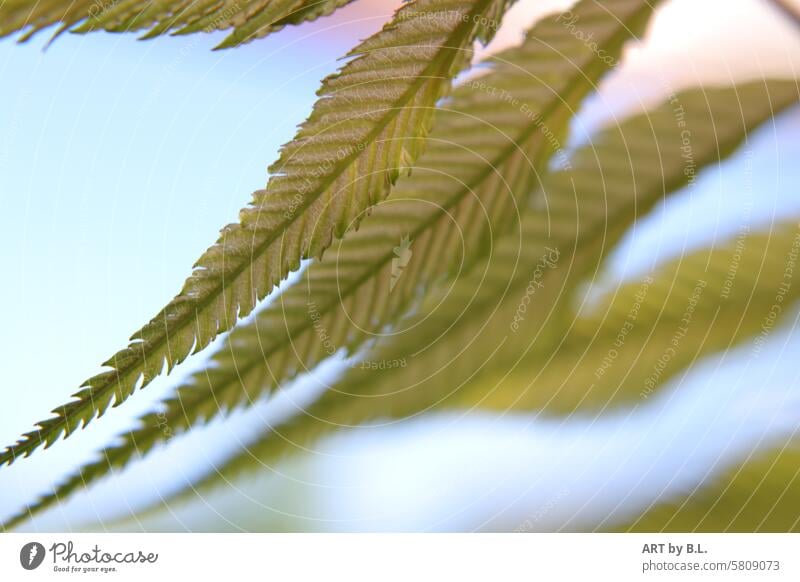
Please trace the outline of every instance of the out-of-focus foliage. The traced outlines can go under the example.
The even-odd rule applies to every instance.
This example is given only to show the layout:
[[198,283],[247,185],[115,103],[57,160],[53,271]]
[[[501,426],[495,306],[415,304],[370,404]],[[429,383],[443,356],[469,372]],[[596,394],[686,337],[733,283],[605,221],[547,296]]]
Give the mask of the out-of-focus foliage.
[[648,399],[671,378],[708,354],[724,351],[743,341],[761,336],[765,324],[778,325],[784,312],[772,315],[777,296],[787,311],[800,296],[800,288],[791,278],[785,279],[786,261],[800,254],[800,223],[791,222],[778,225],[766,232],[756,232],[715,247],[688,253],[652,274],[616,289],[596,305],[574,319],[570,328],[551,346],[542,346],[510,372],[488,374],[453,397],[453,405],[465,407],[476,405],[499,409],[528,409],[556,414],[568,414],[576,410],[601,411],[620,404],[634,404]]
[[711,471],[704,484],[696,490],[688,491],[681,498],[666,500],[654,506],[642,515],[619,527],[616,531],[643,532],[798,532],[800,528],[800,451],[792,444],[784,448],[776,449],[765,454],[744,460],[720,476]]
[[[534,25],[519,46],[499,54],[450,92],[451,81],[471,63],[473,43],[490,41],[512,0],[417,0],[406,3],[383,29],[354,48],[340,71],[324,80],[311,115],[270,168],[270,180],[196,264],[182,291],[65,404],[0,454],[0,467],[69,435],[211,343],[220,333],[231,332],[209,363],[88,464],[3,524],[11,528],[197,424],[254,402],[337,356],[355,361],[307,411],[272,429],[196,484],[202,490],[297,451],[331,431],[388,417],[405,418],[433,409],[479,407],[561,415],[580,410],[596,412],[646,399],[699,358],[756,338],[776,301],[789,307],[800,289],[792,280],[800,239],[796,222],[742,236],[722,246],[700,249],[599,297],[581,294],[583,283],[596,279],[605,258],[637,219],[731,153],[756,129],[798,101],[796,80],[770,80],[680,92],[658,107],[603,129],[575,151],[566,149],[571,118],[605,73],[619,65],[625,43],[642,35],[657,3],[634,0],[583,1]],[[229,47],[332,12],[352,0],[287,0],[183,2],[125,0],[113,3],[12,0],[0,5],[0,36],[22,31],[23,39],[53,24],[75,32],[145,30],[147,36],[230,29]],[[625,529],[795,529],[790,496],[777,514],[767,506],[764,522],[755,523],[758,508],[732,513],[749,490],[763,496],[793,483],[794,453],[782,453],[765,466],[749,463],[725,486],[716,504],[704,493],[685,504],[657,506]],[[274,288],[308,258],[310,265],[279,294]],[[765,492],[757,481],[760,470],[770,477]],[[257,304],[269,295],[275,300],[256,312]]]

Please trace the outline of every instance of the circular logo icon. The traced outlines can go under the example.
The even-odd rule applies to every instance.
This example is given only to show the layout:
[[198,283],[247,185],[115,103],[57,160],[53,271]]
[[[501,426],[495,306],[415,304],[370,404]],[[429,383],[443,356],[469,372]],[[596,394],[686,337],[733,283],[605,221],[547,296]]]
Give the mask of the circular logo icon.
[[37,542],[30,542],[23,546],[20,552],[20,562],[23,568],[27,570],[33,570],[40,566],[44,559],[46,554],[44,546]]

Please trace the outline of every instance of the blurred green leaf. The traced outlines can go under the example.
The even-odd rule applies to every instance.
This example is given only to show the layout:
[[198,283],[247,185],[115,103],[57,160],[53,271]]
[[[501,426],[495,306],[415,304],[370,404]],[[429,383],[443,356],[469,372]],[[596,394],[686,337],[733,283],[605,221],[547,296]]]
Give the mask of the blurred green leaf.
[[786,447],[751,456],[719,475],[714,468],[710,469],[705,481],[701,486],[669,500],[663,500],[629,523],[616,527],[615,531],[638,532],[705,532],[776,533],[800,531],[800,453],[795,444],[790,443]]
[[553,344],[533,351],[512,370],[496,370],[466,387],[447,401],[447,406],[543,411],[550,414],[568,414],[577,410],[599,412],[614,406],[644,402],[671,379],[707,355],[724,351],[746,340],[752,341],[752,356],[757,356],[764,339],[800,297],[800,288],[792,272],[787,279],[787,266],[800,255],[800,224],[793,222],[775,225],[765,232],[754,232],[710,248],[688,253],[640,280],[613,290],[601,303],[575,319],[571,328]]

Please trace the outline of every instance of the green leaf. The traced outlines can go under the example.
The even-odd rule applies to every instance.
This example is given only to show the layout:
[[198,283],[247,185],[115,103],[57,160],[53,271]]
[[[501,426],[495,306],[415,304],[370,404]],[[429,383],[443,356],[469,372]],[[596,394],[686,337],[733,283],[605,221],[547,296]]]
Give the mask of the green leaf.
[[246,316],[289,272],[298,269],[301,259],[320,256],[335,237],[356,226],[367,210],[385,197],[395,180],[420,154],[436,102],[449,90],[450,80],[470,58],[474,38],[485,33],[482,17],[500,14],[510,0],[421,0],[405,5],[382,31],[363,42],[350,55],[350,62],[323,82],[315,108],[293,141],[283,147],[279,160],[269,169],[272,175],[266,189],[255,194],[252,203],[240,212],[240,223],[225,226],[217,243],[200,258],[180,294],[131,338],[131,344],[103,363],[109,369],[87,380],[71,401],[53,410],[56,416],[43,421],[0,454],[0,465],[10,463],[43,445],[47,446],[104,413],[113,402],[117,406],[163,371],[168,372],[190,354],[204,349],[217,335],[233,327],[238,318]]
[[[103,451],[99,460],[85,466],[52,492],[17,517],[22,519],[131,460],[135,454],[143,455],[155,444],[221,412],[254,399],[318,364],[323,358],[341,349],[351,356],[369,340],[379,336],[433,286],[455,277],[491,251],[493,239],[503,232],[518,226],[518,213],[526,204],[530,192],[539,188],[538,178],[554,151],[554,140],[563,139],[567,121],[575,107],[609,66],[582,41],[566,33],[558,16],[539,23],[521,47],[502,52],[491,65],[491,72],[461,86],[436,114],[435,128],[412,176],[401,179],[391,194],[360,227],[331,248],[322,260],[311,265],[299,280],[249,323],[236,327],[207,370],[198,373],[170,399],[164,402],[162,411],[141,417],[138,428],[124,436],[122,442]],[[628,0],[598,8],[593,2],[582,2],[573,12],[587,22],[593,22],[609,56],[619,55],[624,41],[643,28],[652,7]],[[408,240],[410,255],[402,270],[396,268],[401,241]]]
[[259,0],[252,2],[241,0],[77,0],[67,3],[50,0],[7,0],[0,4],[0,37],[24,31],[20,41],[26,41],[38,32],[55,24],[60,24],[55,36],[67,31],[85,33],[100,30],[111,32],[147,31],[143,38],[151,38],[167,33],[182,34],[220,30],[233,30],[219,48],[234,46],[279,30],[285,26],[300,24],[329,14],[354,0]]
[[[632,222],[649,211],[666,196],[689,183],[703,167],[719,162],[744,141],[752,130],[798,101],[798,89],[794,81],[752,82],[734,87],[686,91],[653,111],[604,130],[570,159],[570,168],[545,177],[543,211],[529,210],[522,220],[524,246],[511,237],[500,242],[493,257],[483,266],[479,265],[446,292],[447,298],[432,296],[428,307],[405,325],[413,331],[380,342],[365,359],[381,362],[406,359],[409,364],[388,374],[377,374],[371,370],[351,370],[336,384],[331,399],[337,394],[397,394],[391,398],[359,398],[378,415],[395,417],[415,413],[448,398],[482,373],[504,372],[546,347],[561,342],[572,321],[568,309],[576,288],[586,277],[595,278],[603,257],[612,250]],[[687,129],[691,134],[691,160],[684,158],[683,135]]]
[[674,499],[664,500],[631,522],[614,528],[616,531],[637,532],[704,532],[779,533],[800,531],[800,451],[795,443],[790,443],[785,447],[745,459],[721,476],[709,476],[709,482]]
[[493,368],[491,373],[467,386],[447,401],[447,407],[468,408],[474,406],[504,410],[530,410],[561,415],[579,411],[604,412],[613,406],[641,403],[650,398],[671,379],[705,356],[725,350],[751,339],[753,355],[757,355],[765,338],[780,322],[785,311],[800,298],[800,288],[789,267],[800,255],[800,223],[780,223],[763,232],[742,232],[740,236],[710,248],[688,253],[644,278],[613,290],[606,299],[574,319],[570,330],[550,345],[540,345],[510,372]]
[[[484,268],[479,264],[453,286],[442,291],[448,299],[434,296],[426,304],[431,307],[412,317],[406,327],[414,330],[384,339],[364,359],[377,365],[349,369],[311,407],[269,432],[207,476],[194,482],[192,490],[206,490],[223,479],[232,479],[242,471],[263,466],[292,451],[301,451],[321,436],[342,428],[357,428],[370,420],[417,415],[454,397],[486,367],[502,367],[528,356],[541,332],[544,344],[558,340],[563,332],[558,304],[573,299],[570,292],[619,238],[631,222],[689,181],[679,147],[682,129],[676,122],[672,104],[668,103],[646,115],[637,116],[603,132],[571,158],[571,169],[555,172],[543,182],[549,213],[529,209],[522,220],[524,246],[513,234],[502,239]],[[795,82],[768,81],[727,88],[687,91],[676,96],[693,135],[695,172],[727,156],[755,128],[798,100]],[[548,248],[561,249],[560,267],[543,271],[543,287],[534,294],[522,334],[511,341],[511,325],[524,293]]]
[[[235,29],[217,48],[228,48],[238,46],[254,39],[263,37],[288,25],[297,25],[307,21],[311,21],[323,16],[327,16],[336,10],[354,1],[355,0],[305,0],[299,4],[295,3],[292,11],[280,13],[272,4],[267,4],[266,8],[254,13]],[[207,18],[195,24],[180,29],[176,34],[184,34],[195,32],[200,28],[207,26]]]

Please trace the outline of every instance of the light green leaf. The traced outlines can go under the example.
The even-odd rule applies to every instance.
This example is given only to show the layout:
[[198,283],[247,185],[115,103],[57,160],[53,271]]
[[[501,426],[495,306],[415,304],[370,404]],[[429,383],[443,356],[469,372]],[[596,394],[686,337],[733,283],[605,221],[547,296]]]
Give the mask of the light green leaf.
[[[335,385],[335,394],[398,394],[390,398],[360,398],[374,408],[374,415],[401,416],[416,413],[458,392],[464,384],[482,373],[506,371],[537,352],[562,341],[572,322],[568,309],[577,285],[587,277],[595,279],[602,260],[636,218],[645,214],[667,195],[686,185],[702,168],[718,162],[734,150],[752,130],[798,101],[798,88],[794,81],[760,81],[727,88],[684,91],[658,109],[603,131],[571,158],[571,168],[555,173],[544,181],[544,212],[529,210],[522,222],[525,246],[510,238],[499,243],[496,252],[483,268],[480,264],[448,292],[446,301],[432,296],[428,307],[405,326],[414,330],[379,343],[367,359],[374,361],[407,360],[408,366],[382,375],[369,370],[352,370]],[[682,136],[687,129],[691,134],[691,160],[684,159]]]
[[640,280],[623,285],[598,305],[576,318],[568,332],[549,345],[537,344],[537,348],[511,371],[494,369],[447,400],[447,406],[465,408],[476,406],[501,410],[533,410],[550,414],[568,414],[575,411],[604,412],[614,405],[644,403],[671,379],[707,355],[723,351],[750,339],[753,357],[758,355],[761,343],[800,297],[800,288],[790,267],[800,254],[800,223],[781,223],[763,232],[748,233],[710,248],[688,253]]
[[[573,109],[609,67],[581,40],[566,34],[559,16],[538,23],[523,46],[503,52],[492,61],[490,73],[461,86],[436,114],[435,128],[412,176],[400,180],[389,198],[354,232],[332,247],[322,260],[310,266],[299,280],[249,324],[237,326],[208,369],[196,374],[173,398],[163,402],[163,410],[140,418],[140,427],[124,436],[121,444],[107,448],[98,461],[88,465],[19,516],[18,520],[44,507],[151,449],[157,443],[219,413],[254,399],[314,366],[331,353],[342,350],[351,356],[369,340],[379,336],[435,284],[454,278],[491,251],[493,240],[505,231],[519,229],[519,213],[527,203],[530,192],[539,188],[539,178],[563,133]],[[652,7],[627,0],[614,2],[601,9],[592,2],[583,2],[572,12],[594,26],[610,57],[619,55],[624,41],[643,29]],[[407,262],[398,270],[398,246],[409,240]]]
[[303,124],[294,140],[283,147],[279,160],[269,169],[272,175],[266,189],[255,194],[252,203],[240,212],[240,223],[225,226],[219,239],[199,260],[180,294],[132,337],[130,345],[104,362],[107,370],[87,380],[71,401],[53,410],[56,416],[41,422],[0,455],[0,465],[30,454],[37,446],[50,444],[104,413],[112,403],[119,405],[137,389],[208,345],[220,333],[229,330],[305,258],[318,256],[349,228],[354,228],[369,208],[384,198],[401,171],[405,171],[421,152],[436,102],[448,91],[451,77],[470,60],[473,39],[487,32],[481,20],[487,15],[500,15],[510,0],[419,0],[400,9],[391,23],[356,48],[340,72],[325,79],[311,117]]
[[710,474],[707,482],[698,488],[672,499],[666,499],[629,523],[616,527],[616,531],[637,532],[704,532],[779,533],[800,531],[800,451],[795,443],[789,443],[785,448],[777,449],[745,459],[722,475]]
[[182,34],[220,30],[234,30],[218,48],[234,46],[271,33],[291,24],[296,25],[329,14],[354,0],[258,0],[253,2],[242,0],[78,0],[68,3],[52,0],[6,0],[0,4],[0,37],[24,31],[20,41],[26,41],[38,32],[55,24],[60,24],[55,36],[67,31],[82,33],[100,30],[111,32],[147,31],[143,38],[151,38],[167,33]]

